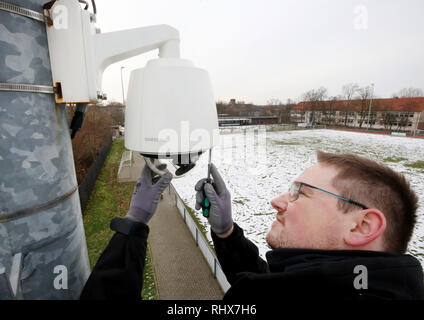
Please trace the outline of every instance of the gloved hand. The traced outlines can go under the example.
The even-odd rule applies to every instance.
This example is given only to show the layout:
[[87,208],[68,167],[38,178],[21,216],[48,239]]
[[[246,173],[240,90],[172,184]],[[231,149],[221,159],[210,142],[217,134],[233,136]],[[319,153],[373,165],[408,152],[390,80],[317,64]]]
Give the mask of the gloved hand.
[[[126,217],[134,221],[139,222],[147,223],[156,211],[161,195],[164,190],[169,184],[172,179],[172,173],[168,172],[159,178],[154,176],[155,174],[146,164],[135,186],[131,201],[130,208],[126,216]],[[159,170],[164,170],[167,164],[163,164],[158,167]]]
[[212,184],[206,182],[206,178],[200,180],[195,184],[196,196],[196,203],[195,207],[197,211],[201,208],[201,204],[204,198],[203,189],[210,202],[210,207],[208,220],[214,233],[218,235],[224,234],[230,230],[233,226],[231,203],[231,196],[223,180],[214,164],[211,164],[211,174],[213,179]]

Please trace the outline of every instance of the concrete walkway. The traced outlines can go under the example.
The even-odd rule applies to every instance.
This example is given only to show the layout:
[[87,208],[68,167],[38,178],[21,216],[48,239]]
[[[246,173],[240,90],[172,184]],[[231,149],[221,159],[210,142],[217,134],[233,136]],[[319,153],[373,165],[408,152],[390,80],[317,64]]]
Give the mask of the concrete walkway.
[[[156,286],[160,300],[218,300],[223,298],[223,293],[211,270],[187,227],[176,206],[173,192],[169,193],[169,187],[163,192],[163,198],[160,202],[157,211],[149,222],[150,231],[148,240],[156,279]],[[144,166],[144,160],[139,154],[133,153],[134,165],[137,169],[131,171],[131,179],[126,181],[136,181],[140,175],[141,170]]]

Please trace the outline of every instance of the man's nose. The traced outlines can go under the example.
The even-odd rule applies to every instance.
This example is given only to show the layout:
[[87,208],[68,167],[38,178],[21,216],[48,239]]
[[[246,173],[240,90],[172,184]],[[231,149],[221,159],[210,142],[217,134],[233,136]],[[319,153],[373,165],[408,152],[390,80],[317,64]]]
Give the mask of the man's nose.
[[283,212],[287,210],[288,200],[288,196],[287,198],[288,193],[284,193],[279,196],[275,198],[271,201],[271,206],[272,204],[273,208],[280,212],[281,211]]

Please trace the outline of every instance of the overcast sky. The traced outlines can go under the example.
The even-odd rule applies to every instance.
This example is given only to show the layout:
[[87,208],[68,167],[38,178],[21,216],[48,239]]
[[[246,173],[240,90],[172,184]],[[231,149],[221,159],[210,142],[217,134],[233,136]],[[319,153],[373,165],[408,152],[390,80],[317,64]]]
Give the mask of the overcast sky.
[[[158,24],[167,24],[179,29],[181,40],[181,57],[192,61],[196,66],[207,70],[211,77],[216,101],[233,99],[264,105],[271,97],[285,102],[289,98],[299,101],[304,92],[324,86],[331,96],[341,94],[341,88],[345,83],[356,82],[363,87],[375,82],[375,94],[380,97],[391,97],[393,93],[405,87],[416,87],[424,89],[424,0],[418,0],[193,0],[123,0],[115,1],[97,0],[97,24],[102,33]],[[131,70],[145,66],[146,61],[157,57],[158,50],[110,66],[104,73],[103,88],[110,99],[122,101],[120,67],[124,66],[124,86],[126,91]]]

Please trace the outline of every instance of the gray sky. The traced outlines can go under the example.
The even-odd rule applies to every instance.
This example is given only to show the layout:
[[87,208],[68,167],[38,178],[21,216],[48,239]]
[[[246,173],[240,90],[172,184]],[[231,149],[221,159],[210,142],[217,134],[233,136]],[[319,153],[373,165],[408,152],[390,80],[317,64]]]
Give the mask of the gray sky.
[[[356,82],[363,87],[375,82],[375,94],[380,97],[388,97],[405,87],[418,87],[424,89],[424,0],[418,0],[192,0],[123,0],[115,1],[97,0],[97,24],[103,32],[107,32],[160,24],[167,24],[179,29],[181,40],[181,57],[192,61],[195,65],[208,71],[214,87],[215,100],[227,101],[231,98],[262,105],[273,97],[285,102],[288,97],[299,101],[303,92],[325,86],[331,95],[341,94],[341,88],[345,83]],[[144,66],[147,61],[157,57],[157,50],[110,66],[104,73],[103,88],[110,99],[122,101],[120,69],[124,65],[124,85],[127,90],[130,71]]]

